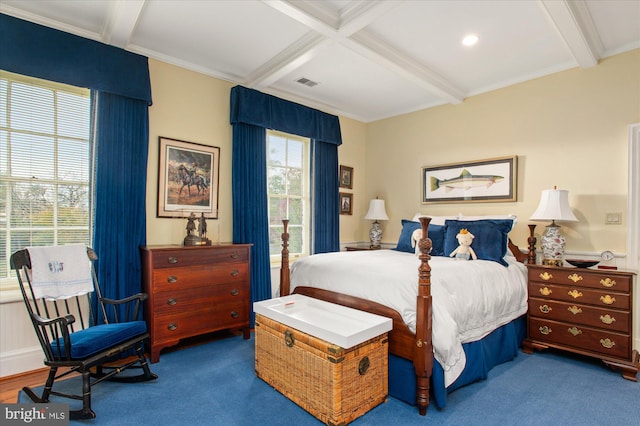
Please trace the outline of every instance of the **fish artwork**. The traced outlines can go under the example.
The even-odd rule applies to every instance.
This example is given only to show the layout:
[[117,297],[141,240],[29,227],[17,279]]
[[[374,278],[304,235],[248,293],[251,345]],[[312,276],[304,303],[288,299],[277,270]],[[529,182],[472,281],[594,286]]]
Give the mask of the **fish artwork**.
[[483,187],[490,188],[494,183],[502,181],[505,177],[494,175],[474,175],[464,168],[459,176],[454,178],[441,180],[431,175],[430,186],[432,192],[440,188],[445,188],[446,193],[456,189],[461,189],[468,190],[475,187]]

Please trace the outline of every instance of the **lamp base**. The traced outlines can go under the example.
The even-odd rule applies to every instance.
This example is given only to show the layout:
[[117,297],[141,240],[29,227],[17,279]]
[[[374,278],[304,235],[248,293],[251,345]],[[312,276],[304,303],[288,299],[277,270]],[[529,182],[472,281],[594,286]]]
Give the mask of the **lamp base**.
[[556,225],[553,221],[551,225],[546,226],[546,232],[541,238],[541,246],[543,253],[543,259],[542,264],[549,266],[562,266],[565,244],[565,239],[559,230],[560,226]]
[[563,264],[563,260],[561,259],[543,259],[542,261],[542,265],[548,266],[561,267]]
[[370,248],[373,249],[380,249],[381,247],[381,241],[382,231],[381,229],[378,221],[374,221],[372,225],[372,227],[369,233],[370,239]]

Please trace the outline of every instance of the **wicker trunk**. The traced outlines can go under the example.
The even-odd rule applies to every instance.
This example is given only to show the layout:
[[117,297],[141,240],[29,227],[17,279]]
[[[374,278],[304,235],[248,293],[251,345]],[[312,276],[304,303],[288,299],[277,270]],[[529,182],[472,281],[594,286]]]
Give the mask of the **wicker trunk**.
[[387,399],[388,391],[388,339],[385,333],[349,349],[345,349],[292,328],[257,313],[255,327],[256,353],[255,369],[257,376],[327,425],[343,425],[352,421]]

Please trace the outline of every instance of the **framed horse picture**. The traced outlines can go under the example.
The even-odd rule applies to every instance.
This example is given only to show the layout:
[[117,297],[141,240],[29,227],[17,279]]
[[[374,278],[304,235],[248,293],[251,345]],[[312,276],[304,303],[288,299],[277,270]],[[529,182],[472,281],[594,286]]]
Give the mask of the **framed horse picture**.
[[168,138],[160,136],[159,143],[158,208],[156,217],[188,217],[193,213],[200,217],[203,213],[206,218],[217,219],[218,214],[220,147],[199,144]]

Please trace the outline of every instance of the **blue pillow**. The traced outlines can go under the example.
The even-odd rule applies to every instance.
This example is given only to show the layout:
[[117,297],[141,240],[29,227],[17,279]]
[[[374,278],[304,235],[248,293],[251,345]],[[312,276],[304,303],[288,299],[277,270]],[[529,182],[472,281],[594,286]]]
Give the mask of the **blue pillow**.
[[478,259],[494,261],[508,267],[508,263],[504,259],[508,249],[508,234],[511,230],[513,226],[513,220],[509,219],[488,219],[486,220],[467,221],[457,220],[446,220],[445,225],[444,250],[445,256],[449,256],[459,245],[456,236],[461,229],[467,229],[474,237],[471,247],[474,251]]
[[[421,223],[404,219],[401,221],[402,225],[402,229],[397,246],[394,250],[411,253],[415,253],[415,249],[411,243],[411,236],[416,229],[421,229]],[[433,256],[444,256],[444,245],[445,227],[440,225],[429,225],[428,230],[428,236],[432,241],[432,249],[430,254]]]

